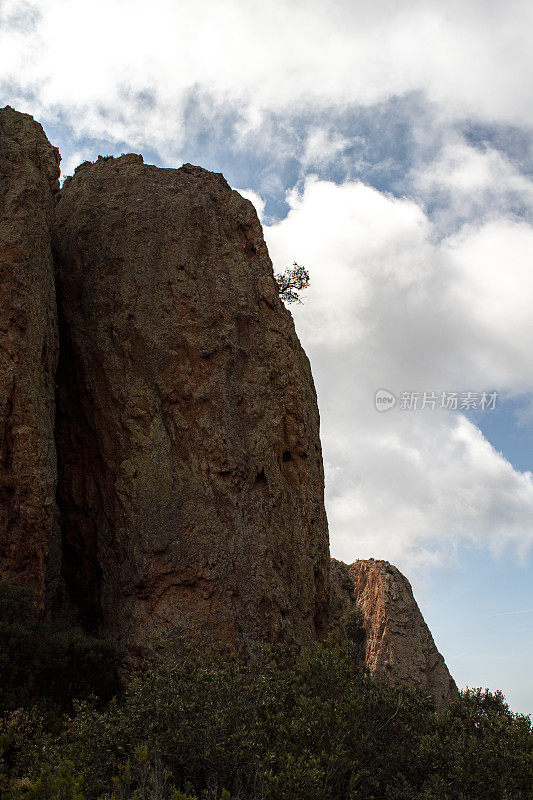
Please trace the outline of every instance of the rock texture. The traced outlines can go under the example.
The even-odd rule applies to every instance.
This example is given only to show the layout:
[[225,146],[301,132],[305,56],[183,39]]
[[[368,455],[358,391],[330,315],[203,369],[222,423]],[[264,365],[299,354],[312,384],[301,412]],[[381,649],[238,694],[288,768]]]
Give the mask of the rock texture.
[[50,244],[50,229],[59,177],[59,153],[49,143],[40,125],[29,116],[7,107],[0,110],[0,461],[0,578],[32,588],[40,604],[44,604],[45,590],[58,579],[58,530],[55,501],[56,463],[53,440],[54,418],[54,378],[57,355],[57,328],[53,268]]
[[327,609],[329,560],[318,413],[310,366],[295,333],[291,316],[280,301],[262,231],[252,204],[230,189],[222,176],[188,165],[176,170],[144,165],[141,156],[129,155],[83,164],[65,184],[57,207],[54,237],[61,336],[58,405],[59,502],[62,515],[65,577],[68,589],[91,623],[130,642],[141,643],[154,625],[167,625],[201,642],[219,641],[239,651],[255,640],[312,640],[323,627]]
[[408,581],[386,561],[358,561],[350,566],[329,558],[317,403],[309,364],[295,333],[291,316],[280,301],[262,231],[252,204],[230,189],[222,176],[188,165],[176,170],[146,166],[137,154],[82,164],[58,194],[59,155],[33,118],[6,108],[0,111],[0,577],[33,588],[42,608],[76,609],[88,627],[122,640],[133,653],[159,628],[170,629],[204,646],[215,643],[245,653],[254,641],[310,642],[342,618],[359,646],[361,663],[383,679],[415,685],[430,693],[441,707],[458,692],[417,606]]
[[433,696],[437,707],[441,708],[457,696],[457,688],[436,645],[414,598],[410,584],[398,569],[385,561],[371,559],[357,561],[349,566],[332,558],[331,577],[334,616],[338,618],[353,609],[359,609],[365,629],[364,646],[364,662],[371,672],[392,683],[403,683],[419,688]]

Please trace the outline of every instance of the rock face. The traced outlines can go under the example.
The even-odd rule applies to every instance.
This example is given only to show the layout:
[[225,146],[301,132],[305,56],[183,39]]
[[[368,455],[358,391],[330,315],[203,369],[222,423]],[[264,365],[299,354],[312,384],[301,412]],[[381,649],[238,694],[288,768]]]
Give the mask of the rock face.
[[59,534],[55,504],[56,462],[53,438],[54,426],[54,379],[57,356],[57,328],[53,266],[50,245],[50,228],[55,203],[54,196],[59,188],[59,153],[49,143],[40,125],[29,116],[7,107],[0,110],[0,465],[0,578],[31,587],[42,606],[47,588],[53,590],[58,578],[59,560]]
[[167,625],[200,642],[221,642],[239,651],[255,640],[312,640],[322,628],[327,610],[329,558],[318,413],[310,366],[297,338],[291,316],[279,299],[261,227],[252,204],[230,189],[222,176],[188,165],[176,170],[143,165],[142,156],[130,155],[82,165],[65,184],[57,207],[54,236],[61,337],[58,377],[58,421],[59,503],[62,516],[64,573],[68,590],[94,626],[139,645],[154,625]]
[[349,566],[332,558],[331,577],[334,615],[338,618],[353,609],[358,609],[361,613],[365,631],[363,651],[364,662],[371,672],[392,683],[404,683],[421,689],[432,695],[439,709],[458,696],[457,688],[436,645],[414,598],[410,584],[398,569],[387,562],[373,559],[357,561]]
[[339,619],[349,620],[363,663],[383,679],[421,687],[442,706],[458,693],[412,595],[408,581],[386,561],[358,561],[349,566],[329,558],[318,413],[310,366],[295,333],[292,317],[280,301],[262,231],[252,204],[230,189],[222,176],[188,165],[176,170],[146,166],[137,154],[82,164],[58,195],[59,155],[35,120],[8,107],[0,111],[0,400],[0,578],[33,588],[42,608],[75,608],[90,629],[121,639],[131,651],[144,645],[155,628],[171,629],[202,645],[217,644],[245,653],[254,641],[311,642]]

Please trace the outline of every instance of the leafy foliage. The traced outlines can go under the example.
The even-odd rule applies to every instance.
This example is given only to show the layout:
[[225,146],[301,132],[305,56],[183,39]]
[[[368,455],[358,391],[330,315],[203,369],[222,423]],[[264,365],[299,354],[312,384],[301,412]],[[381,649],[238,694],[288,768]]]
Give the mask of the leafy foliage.
[[359,653],[364,632],[361,614],[349,612],[328,640],[303,650],[259,647],[246,662],[222,654],[193,652],[180,642],[157,643],[157,654],[135,673],[123,691],[108,699],[118,687],[116,653],[110,645],[73,629],[60,631],[41,621],[28,593],[0,584],[0,696],[4,707],[0,723],[0,794],[8,800],[258,800],[530,800],[533,795],[533,736],[529,718],[511,713],[500,692],[468,690],[444,712],[437,714],[430,698],[412,690],[377,681],[359,668]]
[[54,771],[49,765],[43,768],[38,778],[33,782],[26,779],[9,781],[0,786],[4,800],[85,800],[82,790],[83,782],[83,777],[75,774],[73,765],[69,762],[62,762]]
[[340,624],[346,637],[355,644],[364,642],[366,636],[364,615],[359,608],[354,608],[342,616],[340,620]]
[[[298,652],[276,648],[259,648],[247,663],[214,653],[203,655],[174,647],[134,676],[124,692],[103,708],[84,702],[76,705],[74,715],[64,718],[61,732],[36,732],[21,748],[9,780],[37,785],[43,774],[60,774],[68,762],[72,777],[84,776],[83,789],[85,800],[101,797],[117,800],[229,800],[228,791],[235,800],[440,800],[525,800],[533,795],[533,738],[529,718],[511,713],[500,694],[477,690],[466,691],[445,713],[437,714],[430,699],[417,692],[375,681],[357,667],[357,644],[337,638]],[[57,797],[81,800],[68,794],[41,795],[12,795],[9,800],[50,800]]]
[[280,296],[284,302],[291,303],[301,303],[300,295],[299,293],[308,287],[310,282],[309,273],[306,268],[294,262],[292,267],[288,268],[284,273],[276,273],[275,278]]
[[13,586],[6,582],[0,582],[0,713],[47,700],[65,707],[73,697],[82,698],[94,693],[103,699],[109,699],[119,688],[118,668],[120,660],[120,654],[115,644],[107,640],[86,635],[80,628],[74,626],[62,627],[41,620],[31,595],[26,589]]

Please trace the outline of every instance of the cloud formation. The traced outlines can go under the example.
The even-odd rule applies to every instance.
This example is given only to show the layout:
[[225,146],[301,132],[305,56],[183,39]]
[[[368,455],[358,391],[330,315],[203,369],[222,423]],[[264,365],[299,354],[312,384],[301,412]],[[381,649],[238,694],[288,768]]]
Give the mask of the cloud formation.
[[464,226],[468,221],[479,226],[479,222],[514,217],[533,223],[533,180],[521,171],[520,166],[505,154],[483,141],[475,147],[458,134],[448,130],[447,136],[432,160],[423,164],[416,164],[411,170],[409,176],[411,191],[431,210],[432,222],[442,234]]
[[[312,362],[319,398],[327,479],[327,499],[333,551],[347,561],[366,556],[385,557],[407,568],[447,562],[459,546],[468,543],[499,552],[509,549],[522,558],[533,542],[533,475],[516,471],[463,414],[444,410],[393,410],[379,414],[374,407],[374,392],[381,387],[394,392],[491,391],[514,395],[533,391],[533,324],[529,310],[533,301],[533,229],[526,222],[504,217],[467,225],[449,237],[439,237],[423,208],[411,199],[393,197],[356,181],[339,185],[310,178],[300,193],[293,191],[288,198],[291,209],[285,220],[264,229],[274,264],[280,268],[296,259],[310,268],[312,281],[304,304],[294,310],[298,331]],[[465,182],[463,170],[446,172],[441,186]],[[441,168],[437,163],[433,175],[437,181]]]
[[337,0],[332,4],[323,0],[272,0],[268,5],[258,0],[217,2],[153,0],[149,8],[140,0],[95,0],[89,5],[78,0],[5,0],[0,7],[0,87],[38,116],[51,120],[54,114],[64,118],[81,134],[141,144],[148,141],[163,150],[178,140],[192,102],[206,121],[228,103],[240,105],[240,134],[262,125],[265,112],[276,110],[286,113],[309,107],[369,106],[411,92],[421,92],[448,117],[469,117],[491,122],[525,125],[533,124],[532,82],[519,78],[532,73],[533,55],[528,36],[533,24],[533,8],[527,0],[476,0],[472,2],[425,0],[397,3],[386,0]]
[[[204,166],[232,173],[263,215],[266,203],[293,187],[286,199],[287,217],[267,227],[266,235],[278,268],[300,260],[313,271],[306,304],[294,314],[313,364],[321,402],[328,473],[328,501],[334,545],[343,557],[379,553],[397,560],[442,561],[445,549],[464,539],[523,550],[531,538],[525,522],[533,509],[531,476],[517,473],[464,417],[436,411],[376,413],[372,395],[380,386],[394,391],[497,390],[513,395],[531,392],[533,324],[530,319],[533,183],[503,147],[498,150],[478,132],[476,143],[465,137],[465,124],[497,128],[501,141],[512,141],[517,125],[528,131],[533,124],[532,82],[519,78],[532,72],[533,52],[529,44],[533,7],[527,0],[460,0],[357,1],[294,0],[206,2],[152,0],[149,11],[141,0],[93,0],[90,6],[77,0],[5,0],[0,5],[0,95],[71,138],[63,168],[66,175],[104,141],[113,150],[149,148],[168,164],[199,150]],[[248,173],[234,161],[249,159]]]

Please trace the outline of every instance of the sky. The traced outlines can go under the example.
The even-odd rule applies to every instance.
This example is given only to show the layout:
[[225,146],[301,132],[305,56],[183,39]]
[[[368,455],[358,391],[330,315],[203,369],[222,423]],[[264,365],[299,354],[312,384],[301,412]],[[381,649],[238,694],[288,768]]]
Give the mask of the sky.
[[533,557],[533,47],[533,4],[527,0],[305,0],[193,0],[91,0],[0,0],[0,103],[34,115],[61,152],[63,177],[81,162],[101,155],[141,152],[147,163],[174,167],[188,161],[220,173],[256,206],[276,272],[297,262],[308,268],[312,281],[301,306],[291,306],[299,336],[310,359],[319,400],[332,554],[346,561],[369,557],[390,559],[407,575],[437,644],[459,686],[501,688],[514,711],[533,713]]

